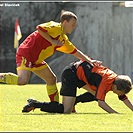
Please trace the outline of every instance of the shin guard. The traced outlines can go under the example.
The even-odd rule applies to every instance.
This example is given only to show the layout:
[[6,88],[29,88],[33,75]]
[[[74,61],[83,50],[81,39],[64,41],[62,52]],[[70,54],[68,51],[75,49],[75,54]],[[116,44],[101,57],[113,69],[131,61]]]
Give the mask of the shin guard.
[[50,99],[50,101],[54,101],[59,102],[59,95],[58,90],[56,84],[51,86],[48,85],[46,86],[48,95]]

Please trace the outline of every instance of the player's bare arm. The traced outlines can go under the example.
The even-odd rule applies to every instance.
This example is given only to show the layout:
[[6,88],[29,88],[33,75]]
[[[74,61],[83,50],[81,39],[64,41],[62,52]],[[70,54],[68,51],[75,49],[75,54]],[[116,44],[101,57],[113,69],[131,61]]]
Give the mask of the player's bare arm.
[[101,65],[103,63],[100,61],[95,60],[91,60],[91,58],[90,58],[79,50],[78,50],[73,54],[76,58],[84,60],[88,62],[93,66],[94,64],[97,65]]
[[123,100],[124,104],[133,111],[133,103],[129,100],[131,99],[126,98],[128,99]]
[[92,90],[89,86],[86,85],[85,84],[82,88],[86,90],[91,93],[91,94],[95,96],[96,92],[97,91]]
[[62,46],[63,44],[58,40],[52,39],[48,33],[46,32],[44,32],[39,29],[38,30],[39,34],[48,41],[52,44],[54,44],[58,46]]
[[99,107],[100,107],[104,110],[109,113],[119,113],[117,112],[110,107],[105,101],[99,100],[98,99],[98,103]]

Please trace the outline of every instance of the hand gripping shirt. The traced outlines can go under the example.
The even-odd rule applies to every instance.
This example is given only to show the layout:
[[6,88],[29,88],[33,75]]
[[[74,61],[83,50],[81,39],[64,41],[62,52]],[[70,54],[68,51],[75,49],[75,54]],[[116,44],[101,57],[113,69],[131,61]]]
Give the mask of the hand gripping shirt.
[[17,53],[33,63],[37,64],[42,62],[47,58],[54,54],[55,51],[57,50],[64,53],[70,54],[74,54],[77,50],[77,49],[69,40],[66,34],[63,33],[63,29],[61,23],[56,22],[52,21],[49,22],[45,23],[44,23],[37,26],[37,29],[39,29],[44,32],[47,32],[51,37],[51,38],[59,40],[63,43],[63,46],[57,46],[49,42],[39,34],[37,30],[29,35],[22,43],[19,47]]

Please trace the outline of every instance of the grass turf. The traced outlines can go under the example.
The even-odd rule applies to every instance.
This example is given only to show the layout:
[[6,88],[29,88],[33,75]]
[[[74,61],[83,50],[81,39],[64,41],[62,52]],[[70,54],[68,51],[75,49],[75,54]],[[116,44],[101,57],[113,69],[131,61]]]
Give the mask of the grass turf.
[[[98,106],[96,101],[88,103],[79,103],[76,107],[77,113],[67,114],[62,114],[42,112],[38,109],[35,109],[34,112],[24,113],[21,112],[23,107],[27,102],[26,100],[31,97],[36,99],[40,101],[49,101],[46,90],[45,85],[41,84],[30,84],[23,86],[11,85],[1,84],[0,87],[0,105],[1,103],[0,110],[0,131],[22,131],[27,132],[25,131],[44,132],[52,132],[50,131],[57,132],[81,132],[100,131],[100,132],[104,131],[109,132],[129,132],[133,131],[133,115],[132,111],[125,106],[119,99],[118,101],[117,95],[111,92],[108,93],[106,98],[106,102],[114,109],[119,112],[121,113],[119,114],[109,114],[107,113],[99,107]],[[77,94],[81,94],[82,93],[86,90],[80,89],[79,88]],[[133,102],[132,92],[132,90],[128,95],[128,96]],[[60,83],[58,83],[58,88],[60,88]],[[61,101],[61,96],[60,98],[60,103]]]

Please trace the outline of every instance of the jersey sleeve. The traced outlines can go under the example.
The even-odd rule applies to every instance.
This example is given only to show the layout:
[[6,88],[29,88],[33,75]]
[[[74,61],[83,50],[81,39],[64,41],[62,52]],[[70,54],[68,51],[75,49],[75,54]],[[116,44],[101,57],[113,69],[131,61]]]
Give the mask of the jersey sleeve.
[[64,38],[63,42],[63,46],[60,47],[55,50],[57,50],[64,53],[70,54],[74,54],[77,50],[77,48],[71,43],[66,35],[64,35],[66,36],[62,38]]
[[99,91],[101,90],[99,89],[96,94],[96,98],[99,100],[100,100],[104,101],[105,99],[106,94],[105,94],[103,90]]
[[104,101],[106,96],[106,92],[107,94],[106,89],[108,85],[109,84],[103,83],[101,83],[96,92],[96,97],[99,101],[100,100]]
[[51,37],[55,38],[61,34],[61,24],[53,21],[50,21],[50,22],[39,24],[41,25],[37,25],[36,29],[39,29],[44,32],[48,32],[48,33]]
[[47,32],[47,28],[45,28],[45,23],[43,24],[37,25],[36,29],[39,29],[44,32]]

